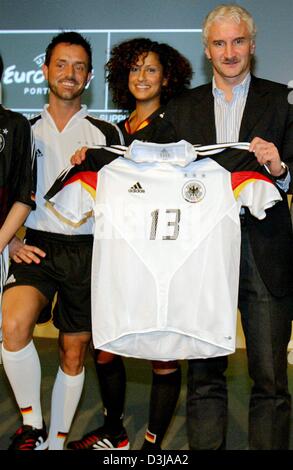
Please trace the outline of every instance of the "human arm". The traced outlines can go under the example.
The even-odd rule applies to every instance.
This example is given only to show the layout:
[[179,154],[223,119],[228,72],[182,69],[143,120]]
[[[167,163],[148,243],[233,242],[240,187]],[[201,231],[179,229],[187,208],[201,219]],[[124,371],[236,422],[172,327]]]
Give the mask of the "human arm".
[[[28,121],[22,116],[17,113],[13,113],[12,116],[15,121],[15,127],[13,143],[12,156],[11,174],[9,180],[9,196],[11,207],[15,209],[16,205],[27,207],[28,212],[20,224],[24,221],[29,213],[30,209],[35,210],[36,177],[37,173],[35,147],[32,130]],[[10,257],[15,261],[19,263],[23,262],[28,263],[34,262],[39,263],[40,261],[39,257],[45,256],[44,252],[36,247],[29,248],[28,245],[24,248],[24,243],[18,237],[14,236],[9,243],[9,247]],[[11,235],[10,239],[17,230],[17,229]],[[34,252],[40,256],[37,257]],[[8,219],[7,216],[5,223]]]
[[21,226],[27,217],[31,209],[31,207],[20,202],[15,202],[11,208],[0,230],[0,253],[2,253],[5,247],[10,241]]
[[278,150],[276,146],[271,142],[269,142],[259,137],[254,137],[250,144],[249,151],[254,153],[260,165],[266,165],[268,168],[272,176],[277,179],[283,179],[288,170],[285,165],[282,161]]
[[[259,96],[253,96],[253,100],[257,99],[259,111],[258,120],[254,124],[251,134],[251,142],[253,142],[253,137],[258,139],[254,143],[258,148],[259,153],[258,157],[267,159],[269,163],[268,169],[274,177],[278,186],[286,192],[293,192],[293,106],[288,98],[288,92],[290,91],[286,86],[263,80],[254,78],[254,81],[259,93],[262,89],[263,113],[262,110],[262,104],[259,100]],[[284,168],[280,173],[281,160],[288,168],[287,175]],[[251,115],[252,111],[258,112],[255,108],[250,108],[250,112],[247,117]],[[243,128],[247,127],[247,123]]]
[[[291,192],[293,184],[292,177],[293,173],[293,106],[288,98],[288,87],[263,80],[253,77],[254,85],[258,91],[257,95],[253,96],[253,104],[256,98],[257,100],[259,111],[258,121],[254,122],[251,138],[255,137],[251,141],[252,150],[256,152],[255,154],[261,164],[269,163],[267,167],[281,189]],[[262,105],[258,95],[261,89],[264,113],[262,110]],[[256,110],[250,107],[250,112]]]
[[43,250],[35,246],[28,245],[23,241],[16,236],[14,236],[9,244],[9,254],[12,259],[17,263],[21,263],[23,262],[27,264],[31,264],[32,262],[38,264],[41,262],[41,258],[45,258],[46,254]]

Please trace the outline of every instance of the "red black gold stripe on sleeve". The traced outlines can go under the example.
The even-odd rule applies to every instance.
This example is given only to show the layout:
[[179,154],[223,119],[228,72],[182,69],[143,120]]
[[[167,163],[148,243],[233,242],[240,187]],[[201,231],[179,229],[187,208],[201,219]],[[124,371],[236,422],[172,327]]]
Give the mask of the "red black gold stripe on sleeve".
[[264,181],[273,184],[271,180],[266,176],[256,171],[240,171],[238,172],[233,172],[231,176],[232,183],[232,187],[236,200],[239,196],[239,195],[246,185],[257,181]]
[[95,198],[97,183],[98,174],[96,172],[90,171],[82,171],[73,175],[64,183],[64,187],[65,187],[73,183],[78,182],[82,185],[85,190],[90,193],[93,198]]
[[104,166],[109,164],[123,154],[123,149],[112,146],[114,147],[109,147],[97,149],[88,149],[86,155],[86,159],[82,164],[73,166],[73,167],[65,169],[58,177],[47,193],[44,197],[48,202],[65,186],[73,182],[80,181],[84,188],[92,194],[94,194],[97,182],[97,174]]

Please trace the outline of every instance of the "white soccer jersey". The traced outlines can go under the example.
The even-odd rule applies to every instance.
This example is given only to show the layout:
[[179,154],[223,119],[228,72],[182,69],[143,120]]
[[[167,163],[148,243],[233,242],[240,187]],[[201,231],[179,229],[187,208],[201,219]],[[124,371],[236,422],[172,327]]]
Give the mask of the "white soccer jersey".
[[[239,214],[240,206],[247,206],[253,215],[259,218],[265,217],[265,210],[281,199],[279,192],[266,175],[262,174],[255,158],[247,151],[234,150],[217,156],[219,164],[212,157],[195,161],[197,150],[185,141],[174,144],[165,145],[135,142],[130,147],[124,158],[118,158],[101,155],[93,161],[86,162],[82,168],[74,167],[65,178],[61,177],[47,197],[64,216],[78,222],[93,208],[95,215],[95,236],[92,269],[92,314],[93,340],[95,348],[123,355],[154,360],[165,360],[203,358],[226,355],[235,351],[237,302],[240,252],[240,229]],[[228,166],[241,167],[241,171],[230,170]],[[101,170],[93,174],[94,163]]]
[[56,216],[47,206],[44,196],[62,170],[70,164],[70,159],[78,147],[86,146],[93,147],[97,145],[114,144],[122,142],[120,138],[121,134],[117,127],[107,122],[92,117],[88,115],[86,106],[82,106],[81,110],[74,115],[61,132],[58,129],[53,119],[48,111],[48,105],[46,105],[42,113],[31,121],[36,146],[37,172],[36,210],[31,212],[25,223],[26,227],[38,230],[57,233],[61,233],[66,235],[91,234],[93,229],[93,219],[89,218],[86,223],[73,227]]

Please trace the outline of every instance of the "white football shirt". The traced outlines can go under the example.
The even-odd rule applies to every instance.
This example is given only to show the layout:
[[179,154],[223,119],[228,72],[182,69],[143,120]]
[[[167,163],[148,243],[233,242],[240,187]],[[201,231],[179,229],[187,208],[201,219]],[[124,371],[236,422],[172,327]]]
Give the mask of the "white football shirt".
[[[196,160],[199,150],[184,141],[174,144],[154,144],[135,141],[123,157],[115,156],[103,166],[103,150],[92,160],[62,176],[48,197],[62,215],[77,223],[93,209],[95,217],[95,233],[92,269],[92,316],[93,340],[95,348],[127,356],[155,360],[165,360],[203,358],[227,355],[235,351],[237,305],[240,252],[240,230],[239,211],[241,206],[247,206],[253,215],[259,218],[265,217],[265,211],[282,197],[268,177],[262,174],[255,158],[247,151],[236,150],[230,160],[221,154]],[[94,162],[100,171],[93,173]],[[241,171],[234,170],[240,165]]]
[[70,164],[70,158],[78,148],[85,146],[89,146],[112,144],[120,143],[122,138],[119,129],[110,123],[94,118],[88,115],[86,106],[82,106],[80,110],[74,114],[63,130],[59,131],[52,117],[48,111],[48,105],[45,106],[41,114],[31,120],[32,127],[35,141],[37,162],[37,179],[36,202],[36,210],[31,212],[25,223],[26,227],[37,230],[70,235],[91,234],[93,230],[93,219],[89,219],[83,224],[74,227],[57,217],[52,211],[48,209],[44,196],[64,167]]

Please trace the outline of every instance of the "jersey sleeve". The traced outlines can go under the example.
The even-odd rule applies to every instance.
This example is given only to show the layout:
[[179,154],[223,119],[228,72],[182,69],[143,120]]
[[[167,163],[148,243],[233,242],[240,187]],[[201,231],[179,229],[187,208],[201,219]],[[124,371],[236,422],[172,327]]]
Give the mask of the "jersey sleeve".
[[108,149],[100,149],[88,149],[86,159],[82,164],[67,168],[61,173],[45,196],[45,198],[54,211],[61,215],[67,223],[74,224],[79,224],[92,215],[96,194],[97,185],[98,185],[99,172],[105,165],[109,164],[119,156]]
[[102,120],[95,118],[91,116],[87,116],[87,119],[95,126],[100,130],[105,138],[105,143],[107,146],[124,144],[124,141],[122,133],[118,126],[118,125]]
[[280,192],[271,180],[260,173],[256,171],[242,171],[232,173],[231,182],[235,197],[238,201],[239,205],[247,207],[252,215],[261,220],[266,217],[266,210],[274,206],[277,202],[282,200]]
[[34,198],[36,187],[36,165],[34,139],[33,138],[32,130],[28,121],[23,117],[17,114],[15,124],[15,133],[12,151],[13,155],[13,178],[11,178],[10,195],[10,206],[16,201],[21,202],[34,208],[35,207]]
[[259,164],[253,153],[246,150],[240,150],[232,148],[211,156],[218,164],[222,166],[231,173],[231,183],[235,198],[238,202],[240,206],[244,206],[248,208],[253,216],[259,219],[263,219],[266,215],[265,211],[276,204],[277,202],[283,200],[279,190],[265,168]]
[[106,144],[109,145],[115,145],[124,144],[124,140],[123,135],[121,131],[117,125],[112,125],[108,132],[106,134]]

